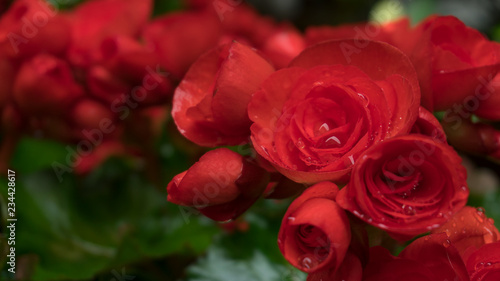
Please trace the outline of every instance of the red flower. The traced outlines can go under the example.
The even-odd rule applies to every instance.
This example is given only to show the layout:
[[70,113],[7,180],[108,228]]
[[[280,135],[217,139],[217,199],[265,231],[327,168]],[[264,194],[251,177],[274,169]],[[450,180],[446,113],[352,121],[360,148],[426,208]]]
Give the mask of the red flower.
[[159,61],[162,67],[164,68],[176,78],[180,80],[189,68],[197,59],[201,55],[207,51],[217,46],[221,32],[220,22],[212,14],[204,12],[184,12],[182,13],[175,13],[160,17],[147,24],[142,33],[146,45],[159,55]]
[[[500,44],[490,41],[476,30],[466,26],[459,20],[452,16],[431,16],[414,28],[409,27],[409,20],[405,18],[381,25],[370,23],[361,23],[336,27],[317,27],[309,28],[306,32],[306,41],[310,44],[332,39],[354,38],[359,41],[368,39],[386,42],[398,48],[409,56],[418,73],[422,92],[422,105],[431,110],[442,110],[450,108],[456,104],[462,104],[475,95],[480,99],[488,94],[476,92],[479,87],[484,87],[484,81],[491,80],[500,69]],[[492,115],[488,109],[484,109],[486,115]]]
[[413,36],[420,38],[414,48],[410,56],[418,73],[422,88],[422,104],[429,109],[442,110],[449,108],[456,104],[463,104],[467,97],[473,95],[478,87],[482,86],[482,80],[492,77],[500,70],[500,44],[490,41],[478,31],[467,26],[458,19],[452,16],[433,16],[426,19],[415,28]]
[[389,139],[374,146],[365,152],[360,158],[353,169],[350,182],[340,192],[337,199],[339,205],[353,213],[358,217],[368,223],[396,234],[412,236],[424,233],[443,224],[466,204],[469,191],[466,185],[466,172],[461,163],[461,159],[451,147],[428,137],[416,135],[409,135]]
[[470,256],[466,263],[470,278],[471,281],[495,281],[500,280],[500,242],[494,242],[496,243],[487,244],[483,245],[480,249]]
[[297,31],[291,28],[287,28],[289,29],[278,30],[272,35],[267,39],[260,49],[274,64],[278,69],[288,66],[288,65],[299,53],[303,51],[305,47],[305,43],[303,38],[301,34]]
[[237,42],[233,42],[219,47],[199,58],[192,66],[174,93],[172,116],[179,130],[186,138],[202,146],[233,145],[244,143],[248,141],[251,123],[247,114],[247,106],[252,94],[256,91],[262,81],[275,70],[269,63],[250,48]]
[[89,68],[86,76],[90,94],[116,108],[119,103],[135,108],[139,105],[155,105],[165,103],[172,94],[174,88],[170,79],[170,74],[161,70],[157,61],[157,55],[146,48],[130,37],[110,37],[103,40],[98,49],[93,53],[95,60],[99,62]]
[[269,176],[266,171],[250,162],[237,153],[225,148],[221,148],[207,152],[204,156],[190,168],[174,177],[167,187],[168,196],[167,200],[173,203],[184,206],[194,207],[206,216],[214,220],[223,221],[236,218],[249,208],[262,194],[269,180]]
[[419,91],[416,75],[407,57],[395,48],[380,42],[366,41],[364,49],[358,53],[347,54],[343,52],[356,44],[354,40],[328,42],[316,45],[305,50],[292,62],[290,67],[278,71],[265,80],[258,91],[254,94],[248,108],[249,117],[254,123],[251,128],[252,134],[252,141],[257,152],[268,161],[280,172],[294,181],[305,183],[315,183],[323,180],[344,181],[353,164],[364,150],[380,140],[409,132],[418,115]]
[[94,60],[92,56],[93,51],[101,45],[102,40],[109,37],[126,36],[136,37],[149,18],[152,7],[152,0],[131,0],[127,1],[117,0],[91,0],[79,5],[75,11],[70,14],[73,24],[71,35],[72,35],[72,41],[70,49],[68,53],[69,60],[74,64],[82,66],[86,66]]
[[70,42],[70,26],[69,22],[65,16],[60,14],[48,1],[32,0],[21,0],[14,1],[7,11],[0,17],[0,52],[9,56],[9,57],[28,58],[39,53],[46,53],[54,55],[62,55],[66,50]]
[[432,233],[436,233],[445,232],[450,238],[450,240],[460,253],[464,261],[467,261],[470,254],[474,252],[483,245],[499,241],[500,239],[500,234],[493,222],[493,220],[486,217],[483,209],[479,208],[478,209],[468,206],[466,206],[453,216],[450,220],[440,227],[432,231]]
[[403,280],[412,281],[442,281],[446,280],[467,281],[469,280],[466,268],[457,251],[450,242],[446,234],[442,233],[430,235],[417,239],[409,245],[400,253],[399,257],[395,257],[390,254],[388,250],[378,246],[370,249],[370,261],[363,273],[363,281],[399,281]]
[[349,246],[351,238],[351,234],[349,226],[349,221],[346,214],[335,202],[335,197],[338,191],[338,187],[334,184],[330,182],[322,182],[309,188],[290,205],[283,219],[278,238],[278,245],[283,255],[291,264],[299,269],[310,273],[319,271],[330,268],[334,270],[338,269],[343,260]]
[[13,96],[15,101],[24,113],[30,115],[39,115],[60,116],[66,113],[71,106],[76,102],[76,100],[83,96],[83,89],[74,79],[73,74],[68,64],[64,61],[46,54],[40,54],[22,65],[15,80],[13,88]]

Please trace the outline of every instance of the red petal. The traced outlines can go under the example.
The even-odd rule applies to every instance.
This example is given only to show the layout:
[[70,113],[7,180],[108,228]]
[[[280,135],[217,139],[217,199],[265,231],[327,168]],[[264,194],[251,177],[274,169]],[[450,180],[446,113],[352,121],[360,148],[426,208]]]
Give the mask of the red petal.
[[432,234],[418,239],[414,241],[409,245],[400,253],[399,257],[419,261],[432,271],[437,278],[437,280],[447,280],[468,281],[469,279],[465,265],[460,256],[457,250],[444,232],[439,234]]

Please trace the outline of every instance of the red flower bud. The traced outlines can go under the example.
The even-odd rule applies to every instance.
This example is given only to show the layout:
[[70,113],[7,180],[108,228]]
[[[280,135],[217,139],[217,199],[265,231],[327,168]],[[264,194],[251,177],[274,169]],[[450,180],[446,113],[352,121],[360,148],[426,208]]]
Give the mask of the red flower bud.
[[250,162],[237,153],[225,148],[220,148],[215,150],[211,150],[201,157],[199,161],[186,171],[174,177],[167,187],[168,196],[167,200],[173,203],[184,206],[194,207],[206,216],[214,220],[220,221],[224,221],[236,218],[249,208],[262,194],[269,180],[269,176],[266,171]]
[[345,212],[334,201],[339,188],[334,184],[330,182],[322,182],[310,187],[290,205],[283,219],[278,238],[278,245],[284,257],[294,266],[301,270],[309,273],[321,271],[329,268],[334,271],[338,269],[342,262],[349,246],[351,238],[351,234],[349,226],[349,221]]
[[69,65],[64,61],[46,54],[41,54],[24,63],[21,67],[14,83],[13,91],[14,99],[24,113],[32,115],[40,115],[59,116],[67,111],[76,100],[83,96],[83,88],[74,80],[72,71]]

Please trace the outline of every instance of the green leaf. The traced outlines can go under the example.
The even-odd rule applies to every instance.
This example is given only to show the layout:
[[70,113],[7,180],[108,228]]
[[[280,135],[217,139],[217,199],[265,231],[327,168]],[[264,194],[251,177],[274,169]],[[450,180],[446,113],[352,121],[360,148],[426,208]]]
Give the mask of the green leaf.
[[[183,254],[189,256],[199,255],[211,244],[212,238],[219,230],[214,224],[203,218],[191,216],[182,216],[178,206],[167,203],[165,190],[159,190],[144,180],[137,171],[131,170],[129,165],[117,159],[111,159],[83,180],[67,173],[60,183],[52,170],[44,170],[34,173],[26,174],[16,171],[16,208],[18,221],[16,227],[16,254],[20,256],[30,254],[35,254],[38,258],[34,273],[30,280],[49,280],[86,279],[93,278],[97,273],[119,268],[128,263],[175,254]],[[5,198],[8,191],[4,183],[0,189],[0,194]]]
[[260,280],[275,281],[292,280],[297,281],[306,279],[306,274],[292,267],[283,257],[277,246],[277,236],[283,215],[290,202],[285,200],[278,203],[273,200],[262,200],[249,210],[244,219],[249,225],[248,231],[231,234],[219,235],[212,246],[208,250],[205,256],[187,269],[188,276],[187,281],[199,281]]
[[11,164],[12,169],[20,173],[30,173],[53,166],[51,165],[57,162],[63,165],[67,165],[65,161],[69,152],[63,144],[53,141],[40,139],[24,138],[19,141],[16,147]]
[[297,281],[306,279],[306,274],[299,271],[288,265],[272,263],[262,252],[255,251],[246,259],[240,260],[229,257],[225,249],[214,246],[209,249],[206,257],[202,258],[194,265],[188,268],[188,281],[235,281],[233,280],[246,281],[262,280],[271,281],[295,280]]

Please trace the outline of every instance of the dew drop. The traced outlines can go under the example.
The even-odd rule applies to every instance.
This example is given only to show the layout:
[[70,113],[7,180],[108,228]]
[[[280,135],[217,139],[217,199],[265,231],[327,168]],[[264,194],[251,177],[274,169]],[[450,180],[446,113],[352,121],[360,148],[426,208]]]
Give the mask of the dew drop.
[[340,139],[335,136],[332,136],[328,138],[325,142],[327,145],[332,146],[339,147],[341,146],[341,142]]
[[415,215],[416,213],[416,211],[413,206],[408,205],[404,204],[402,205],[402,209],[404,213],[404,214],[411,215]]
[[475,268],[477,269],[475,270],[482,269],[484,266],[484,262],[479,262],[481,263],[476,264]]
[[299,149],[303,149],[305,148],[305,144],[301,138],[299,138],[296,143],[296,145]]
[[293,222],[294,220],[295,222],[295,217],[288,217],[288,220]]
[[451,245],[451,241],[448,239],[447,239],[443,242],[443,246],[447,248]]
[[225,224],[230,223],[234,220],[233,219],[229,219],[225,221],[221,221],[218,223]]
[[462,192],[468,192],[468,190],[467,186],[462,186],[461,189]]
[[318,130],[318,134],[323,134],[329,131],[330,131],[330,127],[329,127],[328,123],[323,123],[319,128]]
[[488,222],[493,225],[494,225],[494,219],[492,218],[488,218]]
[[366,106],[370,103],[369,102],[368,98],[364,95],[360,93],[358,93],[358,97],[363,100],[365,106]]
[[348,156],[348,158],[353,166],[355,162],[353,155],[349,155],[351,156]]
[[312,256],[307,254],[306,255],[299,257],[299,263],[302,267],[306,269],[310,269],[314,267],[315,266],[314,261],[314,257],[310,257]]
[[483,266],[488,267],[492,265],[492,263],[490,262],[487,263]]

